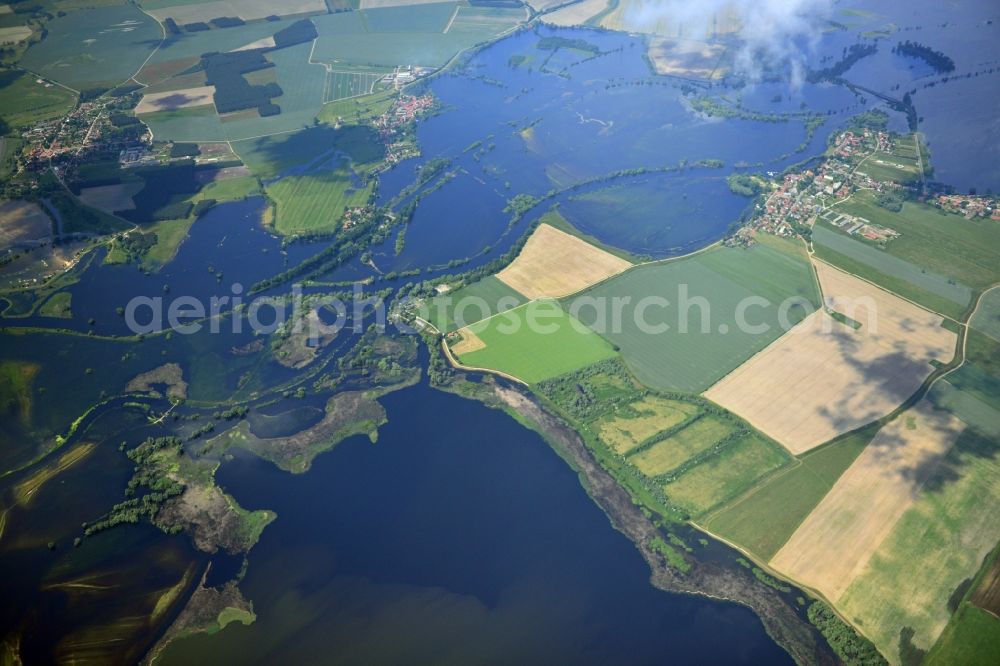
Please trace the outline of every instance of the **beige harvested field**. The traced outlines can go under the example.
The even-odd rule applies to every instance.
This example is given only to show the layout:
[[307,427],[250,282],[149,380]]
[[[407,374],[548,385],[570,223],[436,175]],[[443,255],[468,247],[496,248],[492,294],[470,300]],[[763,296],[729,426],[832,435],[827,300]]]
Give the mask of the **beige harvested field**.
[[564,297],[577,292],[623,271],[632,266],[629,262],[604,251],[574,236],[543,223],[536,229],[512,264],[496,275],[500,280],[529,299]]
[[175,6],[149,10],[147,12],[162,21],[169,17],[181,24],[209,21],[214,18],[225,17],[238,17],[246,21],[261,19],[271,15],[285,16],[313,12],[326,12],[325,0],[284,0],[279,3],[268,0],[215,0],[210,2],[187,4],[179,4]]
[[135,110],[136,114],[152,113],[154,112],[209,105],[214,103],[215,87],[210,85],[192,88],[148,94],[144,95]]
[[600,439],[618,453],[624,455],[658,433],[669,429],[681,423],[698,411],[698,407],[691,403],[671,400],[651,395],[628,405],[637,415],[617,415],[610,419],[602,422],[597,427]]
[[15,27],[0,28],[0,44],[12,44],[21,42],[31,36],[32,32],[31,28],[24,26],[13,26]]
[[233,50],[234,52],[264,48],[272,48],[276,46],[276,44],[273,36],[268,36],[255,41]]
[[658,74],[692,78],[714,79],[723,77],[728,70],[721,65],[727,49],[723,44],[689,40],[681,40],[662,38],[650,38],[648,44],[648,56]]
[[486,344],[477,335],[467,328],[457,332],[461,339],[456,343],[451,345],[451,349],[454,354],[459,356],[485,348]]
[[50,219],[37,204],[20,200],[0,201],[0,249],[9,247],[17,243],[41,240],[49,237],[52,233],[52,227]]
[[609,0],[582,0],[582,2],[565,7],[544,16],[543,20],[547,23],[559,26],[571,26],[582,25],[589,19],[607,8]]
[[863,571],[870,559],[906,511],[919,499],[922,487],[966,426],[949,412],[935,410],[929,401],[924,400],[882,428],[867,447],[770,562],[772,567],[791,578],[821,592],[835,604],[854,579]]
[[826,306],[832,310],[848,316],[862,325],[861,332],[886,348],[902,350],[913,358],[934,359],[945,363],[952,358],[956,335],[941,326],[943,318],[896,296],[874,285],[822,262],[814,262]]
[[739,415],[798,455],[836,436],[884,416],[914,393],[934,368],[929,361],[949,362],[953,355],[957,335],[941,326],[942,318],[863,281],[822,264],[816,264],[826,304],[862,323],[859,331],[840,323],[823,311],[816,312],[706,391],[704,396]]
[[117,211],[134,210],[135,205],[132,197],[142,190],[144,182],[136,182],[86,188],[81,189],[79,198],[86,204],[110,214]]

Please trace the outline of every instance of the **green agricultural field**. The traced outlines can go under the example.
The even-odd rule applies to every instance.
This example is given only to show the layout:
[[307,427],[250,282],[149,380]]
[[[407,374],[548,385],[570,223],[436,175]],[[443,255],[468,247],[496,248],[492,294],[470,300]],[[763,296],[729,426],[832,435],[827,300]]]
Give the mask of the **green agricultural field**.
[[407,65],[441,67],[457,53],[476,44],[490,39],[516,25],[525,18],[524,12],[483,12],[452,2],[370,9],[313,17],[319,33],[313,59],[339,67],[350,65],[396,66]]
[[759,480],[787,463],[792,458],[782,447],[758,434],[752,432],[734,441],[727,443],[722,450],[687,470],[676,479],[663,485],[663,491],[671,503],[681,508],[693,516],[701,515],[745,490]]
[[374,92],[376,83],[386,75],[383,73],[371,72],[328,71],[324,102],[335,101],[368,95]]
[[226,140],[224,128],[213,106],[203,106],[167,111],[161,111],[140,116],[142,121],[148,125],[156,140],[171,140],[179,142],[205,142],[222,141]]
[[34,76],[15,71],[0,71],[0,123],[10,128],[24,127],[39,122],[63,117],[73,109],[76,101],[76,95],[64,88],[47,82],[38,83]]
[[[593,288],[580,297],[567,298],[568,309],[620,347],[628,365],[640,380],[652,387],[697,392],[705,390],[783,333],[778,306],[790,298],[800,304],[786,309],[786,322],[794,325],[817,307],[819,300],[811,268],[804,259],[760,243],[752,248],[717,248],[686,259],[638,267]],[[597,309],[587,302],[592,299],[613,304],[613,299],[631,299],[622,310],[621,326],[608,314],[606,326],[598,318]],[[644,312],[638,309],[646,296],[668,300],[669,306],[650,301]],[[745,323],[754,327],[741,330],[737,320],[738,312],[743,314]],[[650,325],[644,331],[637,319]],[[688,328],[684,332],[685,314]]]
[[478,7],[460,5],[448,32],[450,34],[469,33],[477,38],[483,33],[506,29],[515,24],[525,19],[525,11],[520,8]]
[[865,218],[873,222],[899,231],[901,236],[889,243],[886,250],[889,254],[912,263],[930,272],[937,273],[979,291],[1000,280],[1000,262],[996,261],[995,248],[1000,247],[1000,226],[994,221],[982,218],[966,219],[962,216],[945,212],[925,204],[905,202],[901,213],[893,213],[876,205],[870,192],[861,192],[837,207],[840,211]]
[[968,603],[962,605],[952,618],[938,642],[923,661],[924,666],[953,666],[957,664],[984,664],[993,663],[1000,652],[1000,618]]
[[48,33],[45,39],[29,48],[19,65],[77,90],[112,87],[130,78],[159,44],[163,34],[158,23],[133,5],[127,4],[72,11],[45,24]]
[[[471,326],[470,330],[485,344],[485,348],[463,354],[460,359],[463,364],[474,367],[495,369],[514,376],[532,384],[567,373],[615,356],[615,351],[605,340],[575,320],[554,301],[535,301]],[[533,319],[538,325],[530,325]]]
[[358,184],[357,178],[341,160],[338,168],[315,175],[299,176],[287,176],[265,187],[268,196],[275,204],[275,230],[284,235],[292,235],[308,233],[328,233],[339,230],[345,209],[366,206],[374,190],[375,180],[370,178],[365,184]]
[[894,662],[901,661],[900,637],[902,629],[912,630],[912,646],[925,652],[933,646],[945,628],[952,613],[947,604],[965,581],[975,577],[986,557],[1000,539],[1000,522],[996,521],[995,508],[1000,500],[1000,443],[983,437],[968,428],[943,461],[936,474],[925,484],[918,500],[900,519],[872,557],[864,571],[855,579],[837,602],[837,609],[856,622],[883,653]]
[[362,17],[368,31],[374,33],[402,33],[407,32],[430,33],[439,33],[444,31],[459,4],[452,2],[435,3],[396,7],[367,9],[362,11]]
[[704,525],[709,531],[745,548],[763,561],[768,561],[790,537],[872,439],[878,428],[869,426],[805,454],[798,463],[741,496],[706,518]]
[[[427,305],[427,320],[441,332],[451,332],[502,311],[511,309],[527,302],[525,297],[493,276],[489,276],[481,280],[434,298]],[[460,321],[456,323],[456,316]]]
[[336,124],[341,122],[361,124],[368,122],[380,116],[389,110],[397,95],[396,91],[391,88],[386,90],[359,97],[333,101],[325,104],[318,116],[319,121],[328,124]]
[[713,447],[734,432],[736,424],[728,419],[710,415],[705,415],[666,438],[628,457],[628,461],[646,476],[655,477],[672,471]]
[[[933,309],[943,299],[950,301],[947,305],[948,313],[960,315],[972,299],[972,289],[946,276],[928,270],[909,261],[894,256],[887,251],[846,235],[823,224],[817,224],[813,230],[813,240],[817,255],[835,265],[848,264],[843,267],[904,296]],[[846,257],[851,262],[845,262],[841,257]],[[902,239],[890,242],[889,247],[894,243]]]
[[988,336],[994,340],[1000,343],[1000,289],[994,289],[984,294],[979,303],[979,308],[976,313],[971,322],[971,327]]

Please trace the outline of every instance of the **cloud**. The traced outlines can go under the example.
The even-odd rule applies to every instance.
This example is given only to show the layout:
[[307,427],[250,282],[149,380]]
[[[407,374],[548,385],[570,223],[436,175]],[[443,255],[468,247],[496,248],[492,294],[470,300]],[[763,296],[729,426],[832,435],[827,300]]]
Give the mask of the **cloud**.
[[759,80],[766,68],[784,67],[794,85],[799,85],[804,75],[806,54],[813,49],[821,36],[822,20],[829,15],[833,0],[642,0],[627,7],[625,17],[628,28],[648,32],[657,32],[666,36],[699,39],[711,36],[715,32],[725,32],[738,27],[742,45],[735,58],[735,71],[753,81]]

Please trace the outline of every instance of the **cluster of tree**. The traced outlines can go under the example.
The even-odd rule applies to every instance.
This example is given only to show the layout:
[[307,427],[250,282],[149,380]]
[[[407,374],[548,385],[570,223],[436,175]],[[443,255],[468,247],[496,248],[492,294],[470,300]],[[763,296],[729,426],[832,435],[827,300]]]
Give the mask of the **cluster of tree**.
[[376,225],[376,219],[371,219],[358,223],[338,235],[327,248],[297,265],[271,277],[254,284],[248,292],[254,294],[275,286],[297,278],[310,279],[330,272],[363,250],[370,242],[370,238]]
[[195,157],[201,154],[198,144],[194,143],[173,143],[170,148],[170,158]]
[[207,31],[212,28],[206,23],[202,22],[193,22],[184,25],[183,27],[184,31],[191,33],[192,32],[198,32]]
[[142,89],[142,85],[134,83],[127,84],[124,84],[112,89],[109,94],[114,97],[124,97],[132,94]]
[[942,74],[954,71],[955,65],[953,59],[941,52],[913,41],[907,40],[908,41],[898,43],[892,52],[897,54],[922,59],[938,73]]
[[240,17],[218,17],[210,20],[210,23],[217,28],[224,28],[243,26],[245,23]]
[[215,85],[214,102],[219,113],[225,113],[253,108],[257,108],[261,115],[275,115],[271,99],[282,95],[283,91],[277,83],[270,83],[263,85],[252,85],[244,78],[244,74],[275,66],[266,59],[263,50],[251,50],[225,53],[213,53],[202,55],[201,67],[206,71],[206,85]]
[[195,217],[199,217],[217,205],[217,199],[207,198],[199,201],[194,206],[191,212]]
[[213,413],[213,419],[220,420],[230,421],[245,418],[249,410],[249,408],[245,406],[236,405],[227,410]]
[[113,126],[120,128],[132,125],[139,125],[140,123],[139,119],[132,115],[121,113],[113,113],[109,115],[109,120]]
[[747,197],[754,197],[762,192],[763,188],[758,178],[747,174],[737,173],[732,173],[727,178],[727,184],[730,190],[735,194]]
[[135,466],[133,474],[126,487],[125,500],[114,505],[106,515],[97,521],[84,525],[84,535],[89,536],[121,524],[135,524],[144,518],[152,520],[166,501],[183,492],[185,486],[174,481],[162,472],[154,456],[163,451],[176,456],[183,455],[182,441],[176,437],[150,437],[126,453]]
[[817,83],[823,81],[831,81],[840,77],[844,74],[855,64],[860,60],[877,52],[877,46],[874,42],[870,44],[855,44],[844,49],[841,60],[829,67],[819,70],[810,71],[807,76],[807,80],[811,83]]
[[889,117],[887,113],[880,109],[874,109],[857,115],[853,116],[848,123],[848,128],[857,130],[864,129],[869,129],[877,131],[884,131],[888,125]]
[[877,205],[893,212],[900,212],[903,206],[904,198],[900,193],[893,191],[881,193],[876,197]]
[[693,111],[712,117],[736,118],[758,122],[775,123],[786,123],[792,117],[796,117],[801,114],[786,115],[775,113],[764,113],[726,104],[708,96],[702,95],[700,96],[686,98]]
[[537,205],[540,201],[538,198],[532,195],[521,193],[508,200],[506,207],[503,210],[503,212],[513,214],[514,217],[518,219]]
[[554,51],[563,48],[568,48],[595,54],[600,52],[600,48],[596,45],[589,42],[583,39],[572,39],[559,36],[545,36],[540,39],[535,47],[541,50],[550,50]]
[[115,241],[118,247],[125,255],[128,262],[135,262],[141,259],[157,242],[157,235],[153,232],[144,233],[136,230],[124,234]]
[[807,610],[808,619],[817,628],[844,663],[861,666],[882,666],[888,664],[872,643],[858,633],[851,627],[845,623],[824,603],[816,600]]
[[151,220],[158,221],[180,219],[188,217],[191,213],[194,206],[190,201],[179,201],[165,205],[151,212]]
[[168,17],[162,22],[168,35],[179,35],[182,33],[182,29],[180,27],[174,19]]
[[215,430],[215,426],[214,422],[208,422],[197,429],[188,436],[188,440],[192,441],[200,438],[204,435],[211,433]]

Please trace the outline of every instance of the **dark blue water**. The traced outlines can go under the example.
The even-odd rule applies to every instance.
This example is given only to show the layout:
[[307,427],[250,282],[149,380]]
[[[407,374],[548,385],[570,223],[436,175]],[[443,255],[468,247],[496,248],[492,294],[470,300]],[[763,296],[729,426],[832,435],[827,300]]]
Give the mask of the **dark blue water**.
[[219,634],[183,640],[166,653],[167,664],[195,656],[208,662],[343,661],[355,663],[790,663],[787,655],[769,640],[753,613],[735,605],[667,594],[650,587],[648,569],[635,547],[609,524],[608,519],[586,495],[573,471],[537,436],[502,413],[420,385],[384,399],[390,418],[376,445],[358,436],[317,458],[310,473],[292,477],[257,459],[241,458],[222,467],[217,478],[245,507],[269,507],[279,514],[250,555],[250,569],[242,587],[259,616],[254,626],[231,626]]
[[[100,257],[83,273],[79,282],[68,289],[72,296],[73,321],[55,320],[62,326],[95,332],[104,335],[131,335],[123,318],[116,313],[116,307],[126,307],[131,299],[139,297],[158,299],[164,306],[160,309],[165,323],[170,301],[182,296],[195,298],[208,312],[211,297],[231,297],[238,293],[244,296],[253,284],[295,265],[325,248],[322,243],[295,243],[282,247],[281,240],[264,229],[259,222],[264,201],[258,197],[217,206],[198,219],[191,227],[188,238],[181,244],[174,259],[156,273],[145,274],[135,265],[102,265]],[[15,321],[19,325],[52,325],[54,320],[37,317]],[[88,324],[88,318],[96,319],[93,327]],[[222,304],[221,311],[226,312],[230,306]],[[147,323],[145,316],[140,323]]]

